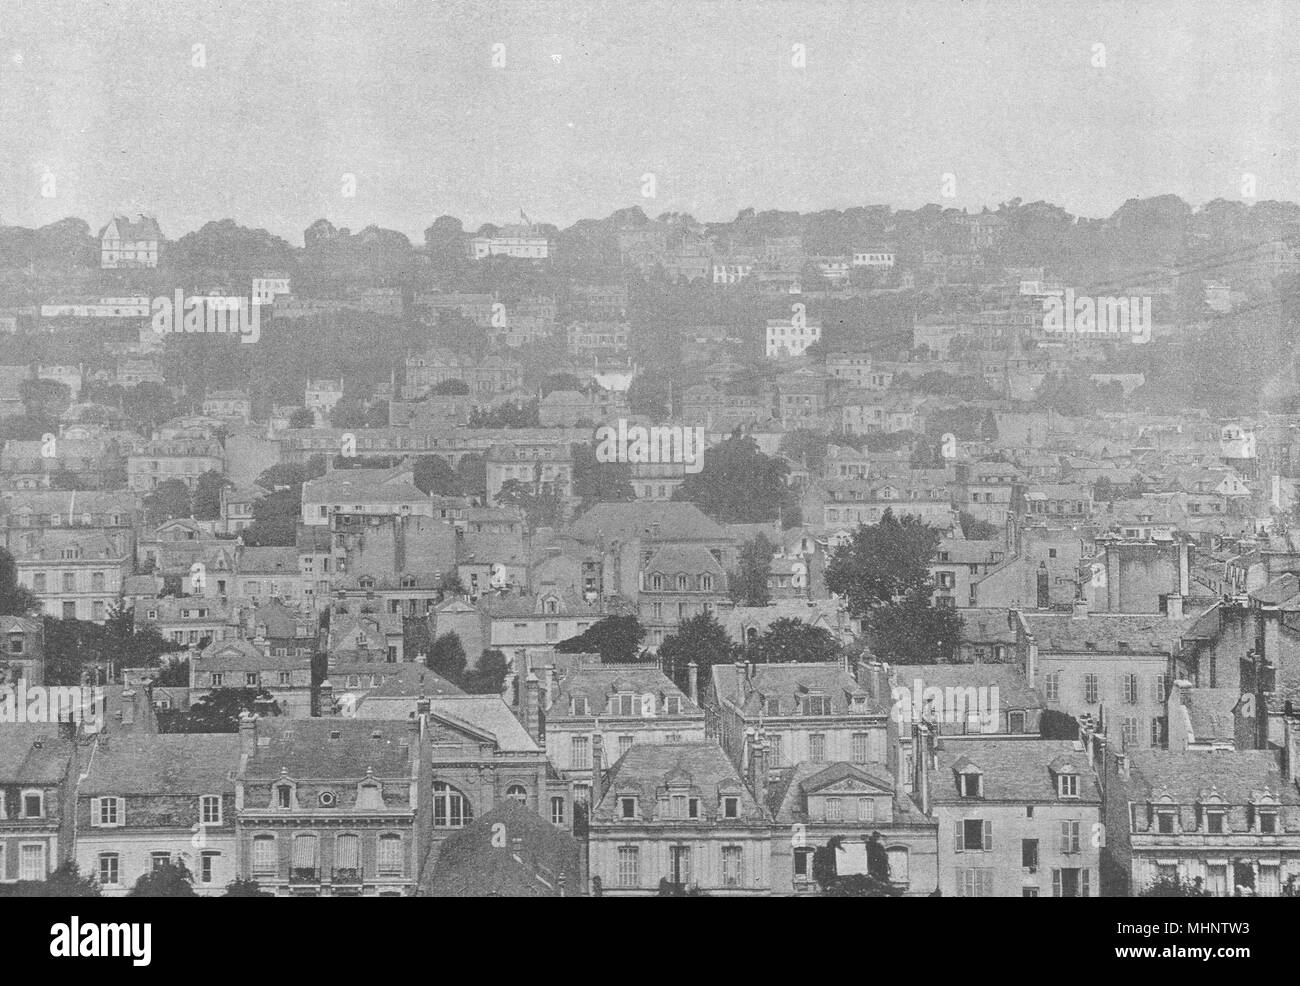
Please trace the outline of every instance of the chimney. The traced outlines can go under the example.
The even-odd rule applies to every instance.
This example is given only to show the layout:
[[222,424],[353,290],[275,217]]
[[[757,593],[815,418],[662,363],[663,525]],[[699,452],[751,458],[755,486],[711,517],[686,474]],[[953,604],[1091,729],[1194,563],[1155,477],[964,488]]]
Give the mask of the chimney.
[[1170,620],[1178,620],[1183,618],[1183,596],[1178,592],[1168,594],[1167,599],[1167,615]]
[[548,664],[543,669],[542,684],[542,688],[544,692],[540,708],[548,710],[553,702],[556,667],[554,664]]
[[1166,710],[1167,734],[1167,747],[1170,752],[1185,752],[1192,738],[1190,718],[1186,709],[1187,692],[1192,686],[1190,681],[1181,678],[1174,681],[1168,695]]
[[504,675],[502,691],[502,697],[506,704],[512,707],[516,706],[516,697],[515,686],[517,677],[514,672],[509,672]]
[[856,667],[856,677],[859,685],[866,689],[876,702],[889,702],[892,708],[892,689],[890,683],[890,667],[886,662],[860,660]]
[[256,747],[256,716],[246,712],[241,715],[239,722],[240,754],[244,757],[250,757],[254,754]]
[[749,785],[756,799],[762,804],[766,802],[766,788],[768,775],[765,734],[760,730],[755,737],[751,751],[749,766]]
[[698,663],[692,660],[688,665],[688,693],[691,702],[698,706],[699,702],[698,691]]
[[132,725],[135,721],[135,705],[136,691],[131,688],[125,688],[121,694],[122,702],[121,712],[123,725]]
[[595,732],[592,737],[592,756],[591,760],[592,768],[591,788],[592,792],[591,806],[593,810],[603,796],[603,741],[600,732]]
[[541,721],[539,703],[539,694],[540,684],[536,674],[529,672],[525,684],[525,694],[523,703],[523,723],[525,730],[537,743],[541,744]]
[[922,813],[928,815],[930,811],[929,791],[930,769],[930,761],[932,754],[929,725],[924,719],[918,717],[913,721],[912,732],[913,739],[912,746],[913,773],[912,796]]

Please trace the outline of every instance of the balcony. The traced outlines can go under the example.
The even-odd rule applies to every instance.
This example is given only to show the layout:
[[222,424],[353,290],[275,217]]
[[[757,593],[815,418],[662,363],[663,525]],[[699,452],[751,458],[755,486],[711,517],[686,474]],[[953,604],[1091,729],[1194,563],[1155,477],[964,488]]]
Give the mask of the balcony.
[[359,867],[350,867],[346,868],[337,868],[332,871],[332,877],[331,882],[335,885],[345,885],[350,886],[359,885],[363,882],[362,871]]
[[294,867],[290,869],[289,878],[289,884],[312,884],[319,883],[319,872],[316,868],[300,867]]

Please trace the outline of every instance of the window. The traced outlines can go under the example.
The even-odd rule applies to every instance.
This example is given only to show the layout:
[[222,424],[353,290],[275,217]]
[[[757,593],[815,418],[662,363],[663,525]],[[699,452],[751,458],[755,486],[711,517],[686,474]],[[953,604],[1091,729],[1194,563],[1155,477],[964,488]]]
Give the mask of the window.
[[825,816],[827,821],[840,821],[842,818],[842,810],[841,799],[836,797],[829,797],[825,799]]
[[20,848],[19,871],[19,880],[25,880],[44,881],[47,875],[46,864],[46,846],[42,843],[22,844]]
[[433,786],[434,820],[435,827],[446,828],[459,828],[472,821],[473,815],[469,802],[458,790],[444,782],[435,782]]
[[692,880],[692,861],[691,846],[670,846],[670,881],[680,885],[690,884]]
[[101,853],[98,858],[98,879],[100,884],[106,886],[115,886],[119,884],[120,878],[120,856],[116,853]]
[[676,584],[678,591],[687,591],[689,588],[689,579],[687,575],[682,574],[677,576]]
[[510,786],[507,790],[506,797],[521,804],[527,804],[527,793],[524,787],[516,784]]
[[971,851],[975,852],[992,850],[992,821],[979,819],[963,819],[954,831],[954,851],[959,852]]
[[738,846],[723,846],[722,851],[722,882],[725,887],[740,887],[742,880],[742,848]]
[[[360,869],[360,841],[358,835],[348,833],[337,835],[335,842],[335,857],[334,861],[336,876],[355,877]],[[341,874],[337,871],[348,871]]]
[[293,790],[291,786],[286,784],[276,786],[276,807],[283,809],[288,809],[292,807],[293,795]]
[[859,821],[871,822],[875,820],[875,804],[874,799],[866,797],[861,797],[857,799],[857,816]]
[[218,852],[213,851],[201,852],[199,863],[199,882],[202,884],[212,884],[214,881],[215,864],[220,855]]
[[571,738],[570,757],[570,768],[575,769],[590,769],[591,765],[590,744],[590,738],[585,736],[575,736]]
[[22,799],[22,817],[27,818],[42,818],[44,814],[43,809],[43,794],[37,790],[32,792],[24,792]]
[[1156,812],[1157,830],[1160,834],[1173,834],[1175,830],[1176,813],[1172,810],[1160,810]]
[[98,799],[98,806],[96,810],[97,826],[102,827],[115,827],[123,824],[123,799],[107,797]]
[[636,819],[637,799],[634,797],[620,797],[620,817],[623,819]]
[[402,876],[404,871],[402,836],[391,832],[380,835],[378,842],[378,871],[380,875],[395,876]]
[[739,797],[733,796],[725,796],[722,800],[724,818],[739,818]]
[[639,849],[635,846],[619,846],[617,850],[618,880],[618,886],[630,888],[639,886],[640,881],[639,866]]
[[977,798],[982,796],[982,774],[977,771],[967,771],[957,775],[958,792],[963,797]]
[[1166,699],[1166,676],[1162,674],[1153,675],[1152,683],[1153,687],[1152,694],[1153,701],[1157,703],[1163,703]]
[[1140,723],[1138,718],[1134,716],[1126,716],[1121,718],[1121,737],[1124,750],[1138,746],[1140,733]]
[[774,767],[783,765],[783,738],[782,734],[777,733],[768,736],[767,740],[767,744],[769,756],[769,765]]
[[802,707],[804,715],[808,715],[823,716],[831,714],[831,705],[829,696],[815,695],[810,695],[803,698]]
[[611,715],[631,716],[636,714],[635,710],[635,696],[631,693],[620,693],[611,696],[610,701],[610,711]]
[[224,686],[224,673],[214,672],[210,674],[211,682],[211,687],[216,688],[220,688]]
[[1098,704],[1099,698],[1098,675],[1093,673],[1084,674],[1084,701],[1088,704]]
[[891,847],[886,850],[889,868],[889,882],[906,885],[910,883],[909,850],[905,847]]
[[1120,677],[1121,693],[1123,702],[1127,704],[1136,704],[1138,701],[1138,675],[1134,674],[1122,674]]
[[1037,839],[1022,839],[1022,867],[1032,872],[1037,870],[1039,863],[1039,844]]
[[809,735],[809,760],[812,762],[824,762],[825,758],[825,734],[815,733]]
[[664,697],[663,711],[664,715],[677,715],[681,713],[681,697],[669,695]]
[[1070,772],[1062,772],[1057,776],[1058,786],[1058,795],[1062,798],[1076,798],[1079,796],[1078,789],[1078,775]]
[[1060,672],[1052,672],[1044,676],[1045,696],[1048,701],[1059,701],[1060,695]]
[[1226,812],[1222,809],[1207,809],[1205,813],[1206,825],[1206,832],[1210,834],[1223,834],[1225,830],[1224,823]]
[[1077,853],[1080,851],[1080,821],[1060,821],[1058,849],[1063,854]]
[[1071,868],[1053,869],[1053,897],[1089,897],[1089,871],[1085,869]]
[[589,715],[589,710],[588,699],[584,696],[575,696],[571,698],[572,714],[577,715]]
[[285,671],[281,671],[278,675],[278,683],[282,686],[289,686],[291,683],[291,672]]
[[870,755],[870,735],[866,732],[854,732],[851,738],[851,747],[852,761],[855,763],[864,763],[868,762]]
[[220,825],[222,821],[221,800],[220,796],[202,796],[200,817],[203,825]]
[[316,834],[298,834],[293,837],[292,850],[292,871],[295,876],[308,879],[315,879],[318,869],[318,840]]
[[552,797],[550,800],[550,817],[552,825],[561,826],[565,826],[565,802],[563,797]]
[[151,870],[156,871],[169,864],[171,860],[170,854],[165,851],[150,852]]
[[955,884],[958,897],[993,897],[993,870],[989,868],[958,868],[955,872]]
[[625,734],[618,737],[618,754],[620,758],[626,754],[632,747],[634,740],[634,736]]
[[1258,812],[1259,826],[1260,833],[1265,834],[1276,834],[1277,830],[1277,810],[1262,810]]

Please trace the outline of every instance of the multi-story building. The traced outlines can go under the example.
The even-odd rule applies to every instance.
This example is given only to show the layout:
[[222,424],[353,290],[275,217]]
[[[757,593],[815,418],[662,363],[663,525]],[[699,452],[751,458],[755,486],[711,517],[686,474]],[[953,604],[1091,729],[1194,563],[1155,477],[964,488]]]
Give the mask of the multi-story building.
[[134,221],[122,216],[116,216],[100,231],[101,259],[101,269],[146,268],[157,268],[159,261],[159,252],[162,233],[155,219],[141,215]]
[[35,724],[6,722],[0,730],[0,883],[45,880],[64,858],[72,855],[75,832],[69,800],[75,781],[79,758],[73,723]]
[[567,347],[570,354],[577,357],[626,352],[629,346],[630,334],[630,324],[624,321],[595,322],[591,321],[580,321],[569,324],[566,331]]
[[11,684],[20,678],[32,685],[43,685],[45,676],[44,623],[40,619],[17,616],[5,615],[0,617],[0,684]]
[[[236,864],[235,822],[237,807],[233,778],[240,762],[240,737],[230,734],[145,733],[128,731],[99,735],[76,791],[76,859],[82,874],[97,879],[104,896],[125,896],[139,879],[164,863],[183,863],[192,875],[193,887],[200,896],[219,896],[239,874]],[[122,693],[126,704],[148,701],[144,692]]]
[[190,438],[143,442],[127,456],[127,482],[131,490],[147,493],[168,480],[179,480],[192,490],[200,475],[209,472],[224,472],[224,457],[220,444],[208,439]]
[[498,497],[504,484],[512,480],[526,486],[531,492],[555,495],[561,501],[564,517],[568,515],[569,502],[573,489],[573,456],[568,446],[557,444],[545,445],[510,442],[495,445],[486,453],[485,463],[487,504],[498,505]]
[[1079,741],[1033,739],[967,739],[937,743],[924,727],[919,732],[926,754],[916,757],[913,784],[923,808],[938,824],[939,889],[943,896],[982,897],[1087,897],[1100,895],[1100,846],[1103,841],[1102,796],[1088,755]]
[[550,242],[546,236],[538,233],[536,227],[531,225],[510,225],[499,228],[493,235],[480,235],[467,239],[467,252],[470,259],[478,260],[498,256],[520,259],[543,260],[549,257]]
[[655,649],[683,621],[703,613],[716,611],[729,598],[727,589],[728,573],[713,551],[701,544],[664,544],[653,549],[641,568],[640,588],[637,597],[638,615],[647,632],[647,645]]
[[693,743],[705,741],[705,712],[695,701],[681,691],[655,664],[623,664],[615,666],[572,666],[561,677],[548,668],[542,671],[547,756],[561,774],[574,783],[576,800],[590,803],[592,753],[597,737],[613,759],[620,758],[637,743]]
[[897,745],[890,738],[898,732],[891,716],[892,699],[881,700],[839,663],[760,664],[740,663],[715,665],[712,670],[712,695],[718,716],[718,740],[739,769],[749,769],[755,732],[761,723],[764,733],[764,757],[769,772],[806,763],[825,765],[840,762],[858,765],[877,775],[893,771]]
[[386,517],[433,516],[431,499],[414,485],[413,467],[405,464],[389,469],[336,469],[303,484],[301,523],[308,526],[319,525],[337,529],[350,523],[363,525],[372,517]]
[[214,642],[190,658],[190,698],[195,702],[221,689],[243,689],[266,690],[273,697],[281,715],[298,718],[310,716],[312,711],[312,676],[310,656],[274,655],[251,641],[238,639]]
[[132,559],[121,536],[52,529],[43,532],[25,531],[14,554],[19,582],[36,596],[46,614],[60,618],[104,622],[121,600],[124,581],[132,572]]
[[242,722],[237,742],[241,758],[234,784],[238,812],[237,837],[240,876],[258,881],[260,888],[279,896],[412,896],[424,859],[430,818],[428,740],[424,714],[402,722],[325,717],[293,720],[249,719]]
[[752,793],[754,784],[761,790],[765,780],[755,773],[748,784],[722,750],[711,741],[674,744],[635,743],[605,772],[602,748],[598,736],[593,738],[592,768],[593,802],[589,822],[589,866],[593,894],[608,896],[653,896],[663,889],[679,893],[697,889],[713,896],[765,896],[771,892],[772,816],[764,803]]
[[808,347],[821,341],[822,325],[820,319],[802,317],[789,319],[770,319],[766,321],[765,344],[765,352],[768,357],[800,357]]

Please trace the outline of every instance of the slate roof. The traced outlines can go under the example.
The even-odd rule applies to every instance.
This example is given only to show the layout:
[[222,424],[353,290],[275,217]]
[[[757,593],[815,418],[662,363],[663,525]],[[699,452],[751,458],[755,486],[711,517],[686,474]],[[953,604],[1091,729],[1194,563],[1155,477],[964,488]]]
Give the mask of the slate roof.
[[[640,501],[633,503],[598,503],[585,512],[572,523],[566,533],[584,542],[622,540],[640,537],[662,540],[691,540],[728,541],[727,530],[709,518],[694,504],[682,501]],[[658,524],[658,533],[653,532]]]
[[805,762],[793,767],[783,768],[774,776],[770,775],[766,792],[767,804],[778,825],[807,821],[806,795],[845,778],[854,777],[870,785],[893,793],[893,822],[883,819],[871,824],[875,827],[884,827],[893,824],[907,824],[920,825],[934,824],[919,809],[908,794],[896,786],[887,773],[874,774],[857,765],[844,763],[826,764]]
[[88,766],[86,779],[79,784],[78,795],[219,794],[235,790],[233,779],[240,760],[240,738],[238,734],[142,734],[114,733],[110,745],[98,744]]
[[1268,789],[1285,804],[1300,804],[1300,795],[1294,783],[1289,784],[1283,779],[1276,754],[1262,750],[1232,751],[1196,751],[1174,752],[1159,750],[1136,750],[1129,754],[1131,771],[1127,786],[1131,800],[1147,800],[1154,792],[1166,790],[1177,799],[1195,802],[1203,791],[1214,789],[1230,803],[1249,803],[1254,793]]
[[57,784],[65,777],[74,748],[74,741],[58,738],[58,724],[6,723],[0,726],[0,784]]
[[605,715],[609,695],[620,692],[653,693],[656,697],[656,713],[661,714],[663,695],[678,696],[681,700],[681,714],[703,718],[703,710],[693,702],[658,668],[648,668],[612,665],[573,668],[554,687],[553,701],[546,715],[552,719],[568,716],[570,698],[577,696],[587,697],[591,714],[597,717]]
[[1089,650],[1088,643],[1092,641],[1098,651],[1110,653],[1119,652],[1118,641],[1125,641],[1133,653],[1150,653],[1165,652],[1179,643],[1184,630],[1196,624],[1195,615],[1174,621],[1158,614],[1130,614],[1090,613],[1086,619],[1074,619],[1071,614],[1027,614],[1023,616],[1042,653]]
[[411,723],[406,721],[366,720],[339,718],[273,718],[258,719],[256,723],[256,748],[248,760],[244,776],[251,780],[275,779],[285,769],[291,778],[330,779],[351,779],[364,777],[369,770],[378,778],[407,778],[412,772],[411,748],[418,745]]
[[[1086,752],[1075,749],[1073,741],[1019,739],[997,740],[963,740],[942,742],[936,752],[939,763],[933,774],[932,801],[937,804],[955,804],[975,802],[1060,803],[1050,766],[1070,764],[1079,774],[1079,799],[1064,799],[1069,803],[1100,804],[1101,796]],[[959,796],[954,773],[962,765],[976,767],[981,771],[983,795],[978,800]]]
[[656,821],[658,794],[666,789],[670,778],[688,782],[691,789],[701,800],[699,822],[715,821],[729,825],[733,820],[720,820],[720,798],[724,795],[741,797],[738,824],[770,823],[770,814],[765,806],[758,803],[723,750],[712,741],[676,744],[634,744],[607,772],[605,794],[592,810],[592,822],[614,823],[620,815],[620,795],[636,794],[640,801],[640,817],[649,821]]
[[[719,698],[728,700],[737,705],[748,715],[757,716],[764,707],[762,699],[766,699],[765,715],[799,715],[801,707],[801,698],[804,694],[815,693],[827,696],[830,700],[832,715],[874,715],[889,714],[893,702],[874,700],[863,686],[838,663],[782,663],[778,664],[757,664],[742,693],[739,671],[734,665],[715,665],[713,669],[715,686]],[[866,702],[861,710],[851,710],[850,696],[865,696]]]

